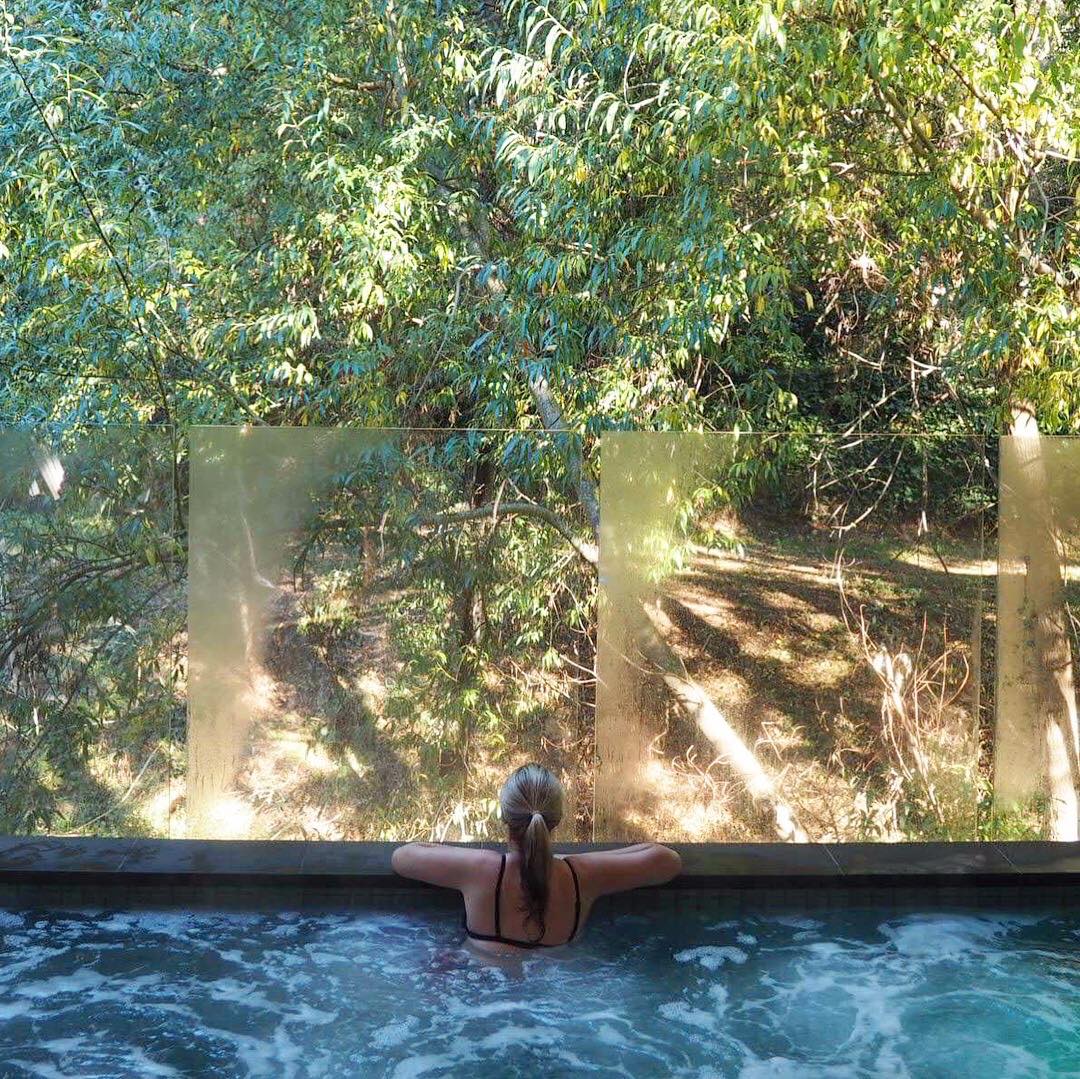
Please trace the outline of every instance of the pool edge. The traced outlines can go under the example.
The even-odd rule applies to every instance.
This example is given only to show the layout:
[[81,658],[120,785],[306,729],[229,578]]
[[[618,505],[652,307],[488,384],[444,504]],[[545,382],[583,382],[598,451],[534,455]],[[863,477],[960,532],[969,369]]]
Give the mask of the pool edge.
[[[118,839],[46,836],[0,836],[0,896],[74,892],[111,894],[159,892],[176,898],[232,889],[258,896],[350,895],[359,891],[427,889],[431,886],[396,876],[389,860],[396,843],[309,841]],[[1004,843],[802,844],[671,844],[683,857],[684,873],[658,890],[722,890],[728,892],[895,891],[1056,889],[1071,895],[1080,881],[1080,843]],[[618,847],[616,843],[556,844],[558,854]],[[461,844],[496,849],[495,843]]]

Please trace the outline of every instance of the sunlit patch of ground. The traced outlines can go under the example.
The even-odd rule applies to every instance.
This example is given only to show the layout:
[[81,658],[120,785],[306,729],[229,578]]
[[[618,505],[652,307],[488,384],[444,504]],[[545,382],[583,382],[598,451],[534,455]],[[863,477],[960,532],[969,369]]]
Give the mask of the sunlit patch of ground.
[[177,779],[160,787],[142,799],[142,812],[151,825],[155,834],[172,838],[184,838],[179,832],[180,821],[174,813],[183,792],[183,780]]
[[[788,536],[782,553],[747,537],[737,555],[699,547],[687,568],[665,584],[663,631],[693,677],[738,731],[767,770],[811,837],[822,841],[864,838],[867,827],[877,827],[883,839],[893,824],[872,821],[874,802],[859,795],[882,762],[883,751],[877,744],[881,726],[882,687],[850,622],[845,623],[833,562],[809,545],[802,551]],[[948,553],[945,563],[926,551],[876,558],[870,546],[843,569],[849,610],[866,609],[874,635],[895,651],[917,652],[925,614],[929,628],[923,649],[930,656],[946,634],[966,650],[975,593],[958,591],[956,577],[965,575],[971,589],[990,564]],[[657,778],[655,762],[641,779],[644,813],[668,824],[670,840],[774,840],[769,819],[755,815],[721,762],[709,772],[729,780],[717,788],[725,808],[703,780],[680,774],[676,762],[692,753],[706,759],[712,750],[699,731],[682,726],[667,734],[660,747],[669,779]],[[960,709],[936,735],[939,754],[963,755],[931,775],[946,797],[952,774],[970,783],[974,760],[966,733],[972,720]],[[949,825],[963,829],[965,788],[956,788]]]
[[670,837],[677,835],[684,836],[690,841],[707,841],[719,832],[733,828],[733,794],[731,784],[723,778],[723,772],[717,770],[718,761],[705,762],[704,767],[696,761],[692,754],[668,761],[654,757],[646,766],[643,780],[657,796],[654,820],[639,822],[645,832]]

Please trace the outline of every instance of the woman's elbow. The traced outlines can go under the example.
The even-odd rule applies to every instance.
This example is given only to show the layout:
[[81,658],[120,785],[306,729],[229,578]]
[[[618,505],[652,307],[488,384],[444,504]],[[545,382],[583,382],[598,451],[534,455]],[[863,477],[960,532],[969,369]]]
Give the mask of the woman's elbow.
[[408,853],[409,843],[395,848],[391,855],[391,866],[394,872],[403,876],[409,876],[407,869]]
[[679,875],[682,869],[682,859],[678,852],[668,847],[659,845],[657,851],[659,862],[659,869],[663,876],[663,882],[669,881]]

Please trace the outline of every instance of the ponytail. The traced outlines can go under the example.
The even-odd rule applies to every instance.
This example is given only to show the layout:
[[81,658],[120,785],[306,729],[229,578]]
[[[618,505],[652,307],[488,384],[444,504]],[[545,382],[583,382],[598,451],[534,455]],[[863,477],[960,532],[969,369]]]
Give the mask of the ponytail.
[[542,813],[534,812],[522,838],[520,869],[526,919],[540,926],[536,940],[542,939],[546,931],[544,915],[547,906],[552,859],[550,831]]
[[521,909],[527,921],[539,926],[539,933],[535,939],[540,940],[546,933],[545,916],[548,900],[553,858],[550,832],[560,823],[563,812],[563,789],[557,778],[547,769],[533,762],[518,769],[507,779],[500,793],[501,814],[508,827],[510,838],[520,853],[520,877],[524,902]]

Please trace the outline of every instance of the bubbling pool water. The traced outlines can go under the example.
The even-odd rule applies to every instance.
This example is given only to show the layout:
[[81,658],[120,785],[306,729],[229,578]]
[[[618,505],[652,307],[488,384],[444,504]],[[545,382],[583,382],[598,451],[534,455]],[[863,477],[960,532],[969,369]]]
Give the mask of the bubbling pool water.
[[0,912],[0,1076],[203,1077],[504,1076],[573,1075],[735,1077],[892,1077],[1080,1076],[1080,919],[1058,915],[837,913],[815,917],[721,917],[700,912],[594,916],[582,941],[563,950],[491,958],[462,945],[460,919],[442,911],[319,913],[37,911]]

